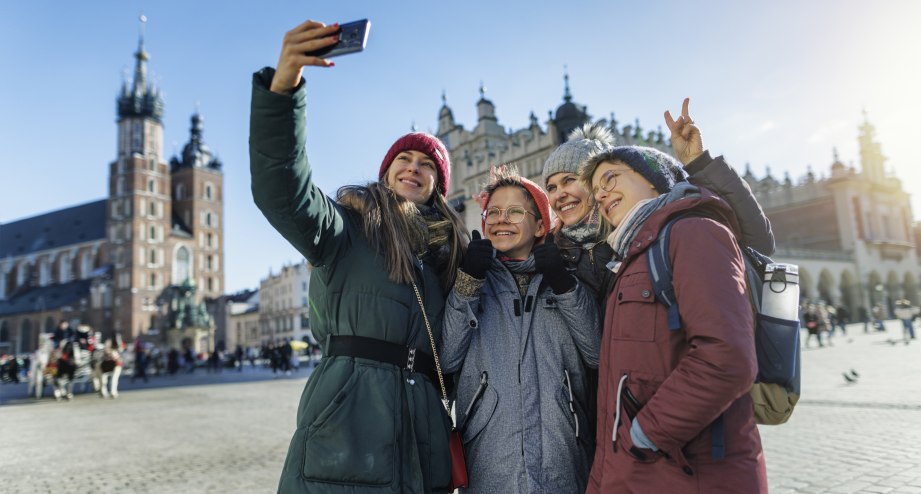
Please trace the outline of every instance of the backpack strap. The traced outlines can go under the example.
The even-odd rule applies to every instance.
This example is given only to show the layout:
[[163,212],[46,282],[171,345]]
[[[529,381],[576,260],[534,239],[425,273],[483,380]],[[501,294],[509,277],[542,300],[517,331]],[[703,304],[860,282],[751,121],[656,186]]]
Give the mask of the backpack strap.
[[[668,253],[670,232],[673,225],[689,214],[683,214],[670,219],[660,231],[656,240],[647,250],[647,256],[651,280],[656,299],[667,307],[669,331],[675,331],[681,329],[680,319],[677,300],[673,284],[672,269]],[[720,460],[725,458],[725,427],[724,414],[720,414],[711,425],[711,455],[714,460]],[[749,263],[747,256],[743,255],[747,263]],[[751,279],[748,284],[753,284]]]
[[656,240],[647,250],[647,257],[652,286],[656,299],[666,306],[668,317],[668,327],[670,331],[678,331],[681,327],[678,306],[672,279],[672,269],[669,257],[669,239],[672,226],[688,214],[682,214],[668,221],[660,231]]

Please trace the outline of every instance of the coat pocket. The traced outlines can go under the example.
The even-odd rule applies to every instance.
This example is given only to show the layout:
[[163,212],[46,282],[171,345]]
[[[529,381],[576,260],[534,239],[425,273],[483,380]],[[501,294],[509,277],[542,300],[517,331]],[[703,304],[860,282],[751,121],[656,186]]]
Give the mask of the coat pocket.
[[397,407],[399,400],[398,380],[392,370],[371,366],[356,364],[353,373],[326,408],[321,411],[308,427],[304,447],[303,476],[308,479],[335,483],[373,485],[389,485],[394,479],[397,454],[397,422],[401,416]]
[[465,419],[462,439],[465,445],[475,439],[486,427],[494,414],[498,404],[498,395],[492,387],[487,387],[482,394],[482,396],[473,407],[470,413]]
[[583,444],[591,444],[594,440],[583,405],[576,393],[572,390],[568,372],[564,370],[563,383],[557,396],[564,415],[567,417],[567,422],[570,426],[572,431],[573,437]]
[[652,288],[648,273],[642,272],[628,275],[617,288],[617,293],[611,296],[617,297],[614,311],[614,325],[612,331],[613,338],[619,340],[642,341],[650,342],[655,341],[657,328],[657,318],[660,308]]

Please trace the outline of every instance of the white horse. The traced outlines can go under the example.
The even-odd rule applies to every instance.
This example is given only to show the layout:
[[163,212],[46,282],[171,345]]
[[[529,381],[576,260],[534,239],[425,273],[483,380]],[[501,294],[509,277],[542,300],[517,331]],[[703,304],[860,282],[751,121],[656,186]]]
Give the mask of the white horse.
[[27,396],[34,396],[41,399],[46,379],[51,377],[45,375],[48,364],[53,348],[52,335],[49,333],[44,333],[39,335],[39,347],[31,354],[28,381]]
[[114,398],[118,398],[118,384],[122,368],[122,364],[120,356],[118,352],[112,345],[110,341],[106,341],[104,349],[95,351],[92,375],[94,388],[100,395],[100,397],[105,398],[109,397]]

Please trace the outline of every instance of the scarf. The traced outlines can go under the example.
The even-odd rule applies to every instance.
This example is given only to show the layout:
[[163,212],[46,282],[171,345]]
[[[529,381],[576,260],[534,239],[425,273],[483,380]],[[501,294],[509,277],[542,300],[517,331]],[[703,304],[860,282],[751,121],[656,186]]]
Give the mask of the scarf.
[[536,271],[536,263],[532,252],[527,259],[521,260],[504,257],[498,257],[502,264],[512,273],[518,287],[520,296],[524,296],[527,292],[530,282]]
[[569,226],[563,226],[560,230],[560,234],[575,244],[580,246],[585,249],[591,249],[598,242],[601,229],[601,225],[599,209],[596,203],[591,209],[588,214],[577,223]]
[[619,267],[621,261],[625,258],[630,246],[644,223],[652,214],[668,204],[687,197],[696,197],[700,195],[699,188],[687,182],[682,182],[675,185],[673,189],[669,192],[653,198],[639,201],[630,209],[615,230],[609,236],[607,241],[614,250],[614,259],[609,267],[616,272]]

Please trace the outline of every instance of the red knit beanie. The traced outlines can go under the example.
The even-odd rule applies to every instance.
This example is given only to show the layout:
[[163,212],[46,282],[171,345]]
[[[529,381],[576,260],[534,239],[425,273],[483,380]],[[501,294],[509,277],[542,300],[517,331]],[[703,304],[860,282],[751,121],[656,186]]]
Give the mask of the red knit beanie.
[[[538,185],[532,181],[524,177],[518,177],[522,185],[527,191],[533,199],[537,206],[539,214],[545,228],[545,232],[549,232],[551,228],[551,221],[549,199],[544,190]],[[485,210],[492,195],[486,197],[482,205],[485,212]],[[485,232],[485,217],[481,221],[481,227]]]
[[379,174],[379,180],[383,179],[392,162],[400,152],[411,150],[422,152],[435,162],[437,170],[436,189],[442,196],[446,196],[450,181],[450,161],[448,153],[442,141],[430,134],[423,132],[413,132],[400,137],[389,149],[382,162]]

